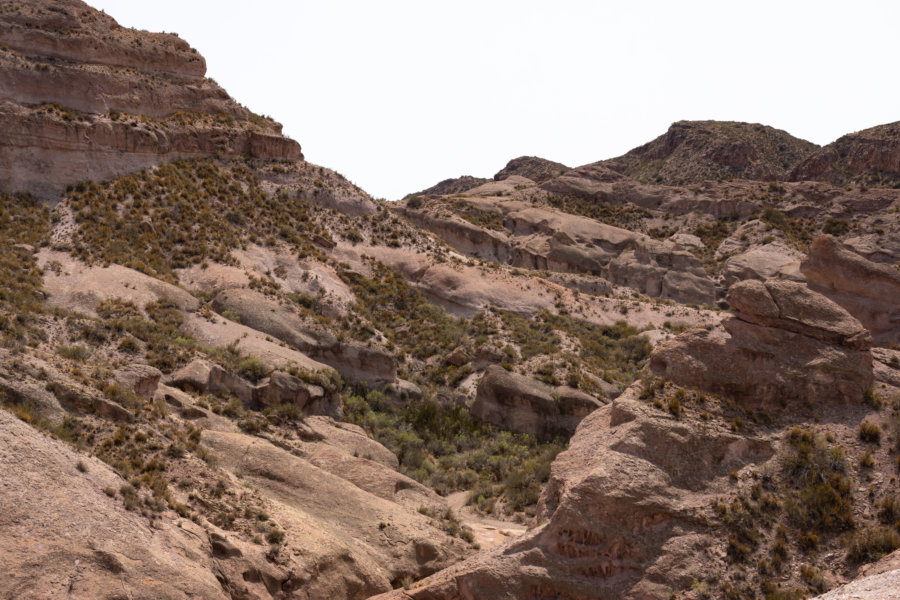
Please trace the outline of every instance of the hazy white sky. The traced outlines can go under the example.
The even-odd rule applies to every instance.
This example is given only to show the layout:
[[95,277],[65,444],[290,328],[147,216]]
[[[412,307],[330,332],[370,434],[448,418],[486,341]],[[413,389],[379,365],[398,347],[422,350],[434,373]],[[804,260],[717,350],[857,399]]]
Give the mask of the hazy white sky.
[[537,155],[574,166],[616,156],[663,133],[672,122],[683,119],[718,119],[765,123],[819,144],[827,144],[843,134],[900,119],[900,78],[896,75],[900,48],[900,2],[894,1],[618,1],[397,1],[153,0],[87,0],[126,26],[178,33],[206,57],[209,74],[244,106],[283,122],[285,134],[299,141],[307,160],[335,169],[375,196],[393,199],[461,174],[489,177],[519,155]]

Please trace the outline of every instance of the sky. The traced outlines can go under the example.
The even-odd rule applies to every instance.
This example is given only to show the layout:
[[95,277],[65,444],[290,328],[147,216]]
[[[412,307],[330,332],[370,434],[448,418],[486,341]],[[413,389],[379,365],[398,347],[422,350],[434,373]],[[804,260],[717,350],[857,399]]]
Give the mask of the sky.
[[208,74],[247,108],[282,122],[285,134],[300,142],[307,160],[336,170],[374,196],[394,200],[460,174],[490,177],[515,156],[536,155],[573,166],[615,157],[660,135],[675,121],[712,119],[763,123],[824,146],[849,132],[900,120],[900,84],[896,64],[900,51],[900,1],[878,1],[608,1],[392,0],[243,1],[229,0],[87,0],[125,26],[178,33],[206,58]]

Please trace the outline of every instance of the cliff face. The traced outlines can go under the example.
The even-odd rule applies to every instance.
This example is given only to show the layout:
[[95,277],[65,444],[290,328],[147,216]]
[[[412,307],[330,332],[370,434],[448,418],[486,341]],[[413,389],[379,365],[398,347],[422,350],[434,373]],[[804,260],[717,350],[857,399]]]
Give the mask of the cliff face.
[[213,81],[205,78],[205,59],[175,34],[157,34],[120,27],[112,18],[76,0],[54,1],[0,2],[0,128],[5,134],[0,144],[0,191],[27,191],[49,201],[57,198],[67,185],[80,180],[108,178],[170,160],[208,156],[248,156],[260,158],[302,160],[299,144],[281,136],[281,125],[248,112]]

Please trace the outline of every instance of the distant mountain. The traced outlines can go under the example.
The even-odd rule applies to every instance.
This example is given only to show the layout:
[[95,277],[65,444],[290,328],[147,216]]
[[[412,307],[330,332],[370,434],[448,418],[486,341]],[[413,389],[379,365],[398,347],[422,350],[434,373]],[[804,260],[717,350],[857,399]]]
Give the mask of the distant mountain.
[[852,182],[891,187],[900,187],[900,121],[874,127],[844,136],[810,155],[792,170],[790,176],[791,180],[821,180],[840,185]]
[[709,180],[736,178],[770,181],[784,179],[795,165],[818,149],[817,145],[768,126],[737,122],[707,121],[680,121],[673,124],[666,133],[622,156],[601,162],[607,167],[644,183],[671,185],[679,185]]

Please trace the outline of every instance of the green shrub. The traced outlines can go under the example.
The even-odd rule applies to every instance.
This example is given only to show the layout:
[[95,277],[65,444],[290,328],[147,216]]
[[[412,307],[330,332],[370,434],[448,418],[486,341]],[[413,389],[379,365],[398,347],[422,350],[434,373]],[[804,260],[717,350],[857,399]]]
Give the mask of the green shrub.
[[255,383],[266,377],[269,372],[263,362],[254,357],[246,357],[241,360],[237,366],[237,374],[246,379]]
[[90,352],[82,345],[62,345],[57,348],[57,354],[66,359],[82,362],[86,360],[90,356]]
[[846,475],[846,452],[840,445],[830,446],[822,436],[809,429],[794,427],[787,435],[787,447],[782,458],[782,467],[790,485],[785,505],[788,515],[795,525],[804,530],[814,532],[847,530],[853,527],[851,482]]
[[825,222],[822,229],[823,233],[839,236],[848,232],[850,228],[849,222],[843,219],[828,217]]

